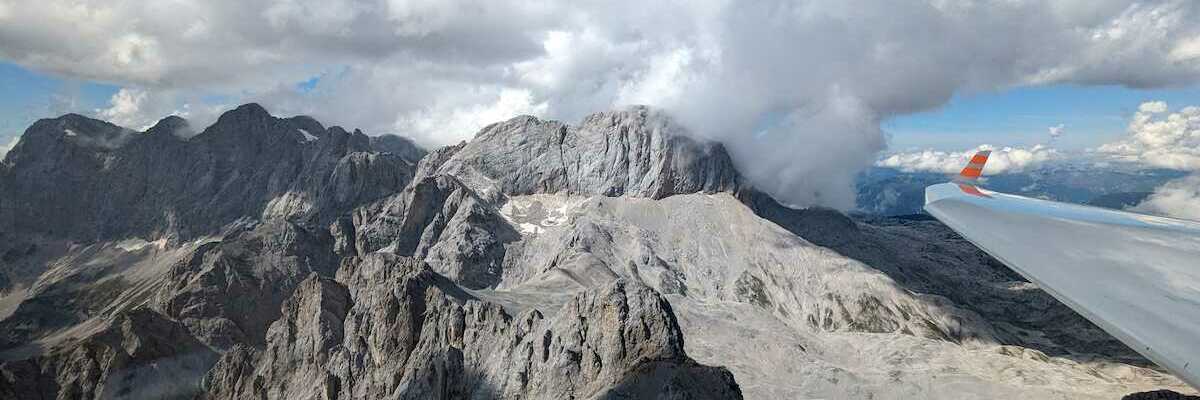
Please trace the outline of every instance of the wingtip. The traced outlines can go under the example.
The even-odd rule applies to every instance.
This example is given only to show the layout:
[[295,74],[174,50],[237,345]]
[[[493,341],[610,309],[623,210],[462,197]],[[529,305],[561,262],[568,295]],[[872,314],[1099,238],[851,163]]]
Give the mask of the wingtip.
[[978,180],[981,175],[991,152],[990,150],[981,150],[974,155],[969,161],[967,165],[963,168],[955,180],[957,182],[965,182],[972,183]]

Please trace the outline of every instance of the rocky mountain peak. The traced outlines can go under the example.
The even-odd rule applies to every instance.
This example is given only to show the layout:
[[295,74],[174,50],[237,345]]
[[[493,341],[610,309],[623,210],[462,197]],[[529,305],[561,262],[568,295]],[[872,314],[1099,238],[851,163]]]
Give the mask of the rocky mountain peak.
[[[30,138],[32,142],[37,143],[43,140],[50,140],[69,143],[80,146],[104,149],[112,149],[120,146],[134,132],[126,128],[104,121],[83,116],[78,114],[70,113],[56,118],[39,120],[29,127],[22,138]],[[37,150],[35,145],[33,150]]]
[[390,134],[381,135],[370,137],[370,146],[376,151],[393,153],[414,164],[421,160],[428,152],[423,149],[410,139],[401,136]]
[[664,126],[675,126],[670,118],[645,105],[631,105],[621,109],[598,112],[587,115],[582,119],[580,126],[584,128],[602,129],[604,128],[622,125],[632,128],[650,125],[657,123]]
[[192,128],[189,121],[181,117],[175,115],[171,115],[160,120],[145,132],[149,135],[169,135],[182,138],[190,137],[192,134]]
[[232,110],[223,113],[218,122],[222,119],[239,120],[271,119],[274,118],[264,107],[256,103],[247,103],[239,106]]
[[370,139],[360,131],[350,133],[338,127],[328,129],[310,117],[277,118],[253,102],[228,111],[200,134],[189,138],[190,124],[178,116],[165,117],[143,134],[106,122],[74,114],[38,121],[26,131],[19,146],[10,153],[0,177],[0,191],[9,195],[0,201],[0,220],[15,231],[48,233],[85,241],[127,236],[187,238],[214,233],[224,225],[244,217],[292,219],[307,223],[326,221],[355,206],[402,189],[416,166],[396,155],[371,154]]
[[688,131],[665,116],[646,107],[634,107],[629,109],[588,115],[578,127],[530,116],[521,116],[484,127],[473,140],[462,146],[429,172],[454,175],[485,196],[564,192],[568,193],[659,198],[686,193],[736,191],[741,179],[724,147],[720,144],[688,136]]
[[294,142],[303,137],[287,120],[277,118],[268,113],[263,107],[255,103],[248,103],[222,114],[214,124],[207,128],[195,138],[201,141],[213,143],[226,143],[234,145],[252,146],[256,144],[275,143],[282,144],[284,138]]

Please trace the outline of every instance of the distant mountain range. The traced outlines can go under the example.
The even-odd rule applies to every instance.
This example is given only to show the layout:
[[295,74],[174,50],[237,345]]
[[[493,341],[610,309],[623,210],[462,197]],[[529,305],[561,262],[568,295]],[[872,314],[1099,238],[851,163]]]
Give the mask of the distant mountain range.
[[[1164,182],[1185,176],[1186,172],[1164,169],[1138,169],[1126,166],[1100,167],[1088,164],[1064,164],[1047,165],[1032,171],[987,176],[981,185],[986,188],[1002,192],[1057,201],[1092,205],[1119,209],[1138,204]],[[920,172],[906,172],[890,168],[873,167],[859,175],[856,183],[857,195],[857,211],[865,214],[889,216],[920,214],[924,203],[924,187],[947,181],[952,177],[943,173]]]

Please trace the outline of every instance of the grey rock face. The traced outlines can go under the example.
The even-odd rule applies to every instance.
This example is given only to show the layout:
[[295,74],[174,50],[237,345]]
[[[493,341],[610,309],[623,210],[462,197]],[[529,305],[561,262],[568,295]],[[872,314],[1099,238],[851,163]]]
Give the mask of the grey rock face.
[[437,149],[419,162],[413,184],[400,194],[355,211],[354,224],[358,254],[381,250],[417,257],[429,262],[435,270],[472,289],[496,286],[504,274],[502,264],[508,244],[521,238],[495,211],[503,196],[536,193],[562,193],[659,198],[685,193],[732,191],[739,189],[739,177],[722,145],[690,139],[668,119],[641,106],[624,111],[592,114],[577,127],[530,117],[519,117],[484,128],[471,142]]
[[15,399],[30,399],[56,396],[61,399],[141,399],[145,398],[186,399],[198,394],[198,378],[216,362],[217,354],[201,344],[189,335],[184,327],[151,310],[139,309],[120,314],[104,329],[74,344],[34,358],[0,363],[0,397]]
[[402,192],[355,211],[353,224],[356,228],[356,254],[366,254],[379,251],[416,257],[428,261],[435,266],[435,270],[468,287],[483,288],[496,285],[502,274],[502,265],[505,252],[505,244],[519,239],[520,235],[513,230],[494,209],[454,177],[440,175],[421,179]]
[[[167,117],[145,132],[135,132],[77,115],[39,121],[26,132],[19,147],[0,167],[0,221],[6,228],[1,236],[13,238],[0,245],[0,329],[0,359],[35,367],[11,369],[11,382],[68,381],[87,390],[106,384],[106,374],[124,366],[107,361],[92,369],[45,367],[79,357],[63,351],[91,335],[82,328],[118,318],[141,307],[152,307],[157,317],[179,330],[178,343],[198,343],[209,353],[239,346],[264,346],[268,325],[278,318],[280,305],[309,274],[332,277],[338,264],[329,225],[355,207],[395,193],[408,184],[416,165],[394,154],[374,152],[363,133],[324,127],[310,117],[276,118],[251,103],[223,115],[217,123],[197,135],[183,118]],[[74,397],[80,390],[58,384],[38,386],[40,395]],[[195,386],[207,365],[187,377],[178,377],[178,385]],[[169,239],[163,243],[134,240],[134,248],[125,247],[128,237]],[[111,394],[98,393],[82,397],[111,398]]]
[[403,188],[411,178],[414,165],[392,153],[372,153],[368,138],[360,132],[349,133],[337,127],[326,129],[310,118],[276,119],[258,105],[248,104],[223,114],[219,120],[199,134],[186,139],[187,123],[178,117],[169,117],[142,134],[74,114],[37,122],[28,129],[0,172],[0,221],[18,232],[38,233],[84,241],[117,239],[132,236],[147,238],[169,237],[184,241],[212,232],[242,217],[282,218],[322,226],[349,209]]
[[688,137],[666,117],[643,107],[635,107],[627,110],[592,114],[576,126],[524,116],[488,126],[437,168],[437,172],[455,176],[488,198],[498,193],[513,195],[560,192],[614,196],[625,195],[658,199],[675,194],[704,192],[735,191],[739,184],[738,175],[722,145],[712,142],[704,142]]
[[270,323],[278,318],[280,305],[307,276],[313,274],[332,277],[337,265],[335,255],[330,251],[328,234],[311,233],[290,222],[272,221],[225,235],[221,240],[205,244],[170,267],[155,302],[166,315],[181,322],[204,343],[217,349],[226,349],[241,344],[261,346]]
[[459,144],[450,146],[445,146],[428,153],[417,165],[414,181],[420,181],[438,174],[439,169],[448,161],[452,159],[455,155],[467,145],[467,142],[460,142]]
[[795,326],[814,331],[896,333],[953,341],[990,341],[992,328],[984,320],[936,296],[924,296],[910,292],[872,268],[812,244],[762,219],[728,193],[708,196],[683,195],[660,200],[593,197],[575,204],[559,226],[550,226],[511,249],[502,290],[540,290],[544,287],[593,287],[620,278],[640,281],[664,293],[676,294],[703,301],[734,301],[756,305]]
[[550,319],[533,310],[514,319],[498,306],[478,300],[411,258],[375,254],[344,266],[336,282],[315,278],[309,279],[283,309],[284,316],[272,326],[266,351],[240,349],[226,354],[206,379],[207,398],[404,398],[642,398],[650,394],[671,399],[740,398],[740,393],[727,370],[698,365],[683,353],[683,340],[668,303],[651,289],[620,282],[575,297]]
[[314,275],[304,281],[289,300],[283,306],[280,319],[272,325],[267,337],[268,345],[266,352],[247,346],[239,346],[226,353],[205,380],[209,398],[249,398],[251,392],[273,392],[290,399],[319,398],[329,390],[338,391],[327,380],[328,374],[324,368],[328,364],[330,352],[342,343],[344,319],[351,303],[346,288],[330,279],[318,277]]
[[[651,289],[624,287],[582,298],[559,319],[526,311],[523,328],[500,306],[477,300],[459,287],[486,288],[499,284],[507,246],[521,237],[497,211],[494,198],[485,198],[455,175],[441,171],[466,145],[440,149],[414,165],[421,151],[406,141],[371,139],[303,117],[278,119],[253,104],[225,113],[217,123],[197,134],[182,118],[170,117],[141,134],[77,116],[44,121],[0,170],[0,187],[21,192],[15,196],[0,196],[0,217],[16,221],[55,207],[73,208],[55,231],[23,220],[20,233],[97,243],[94,250],[38,249],[15,242],[3,245],[4,257],[31,264],[68,253],[81,265],[50,271],[5,272],[5,287],[22,290],[36,278],[36,291],[22,292],[16,311],[4,317],[7,392],[55,396],[113,398],[113,392],[190,397],[218,352],[225,354],[207,377],[206,395],[213,398],[254,396],[372,398],[387,395],[406,398],[483,398],[636,397],[661,392],[669,398],[724,398],[741,396],[729,372],[696,364],[683,354],[683,341],[668,304]],[[187,359],[185,373],[170,374],[175,386],[150,390],[125,377],[116,382],[107,375],[144,364],[167,365],[162,356],[110,362],[121,357],[73,352],[70,340],[102,340],[111,334],[68,334],[66,343],[52,335],[104,320],[121,320],[132,311],[153,316],[142,336],[170,338],[205,356]],[[632,153],[638,157],[670,157],[691,140],[676,141],[633,125],[631,139],[644,142]],[[686,170],[667,171],[665,185],[648,181],[630,184],[647,197],[679,187],[704,189]],[[33,165],[74,175],[76,180],[40,188]],[[86,192],[80,197],[39,204],[25,194],[67,189]],[[169,239],[130,249],[108,241],[131,236]],[[670,165],[669,159],[639,160],[631,174]],[[69,269],[99,262],[114,266],[76,274]],[[607,194],[623,194],[625,184],[612,177],[616,189],[603,189]],[[613,153],[614,171],[629,168]],[[44,351],[29,343],[40,340],[52,347]],[[703,387],[690,383],[698,378],[712,382]],[[394,254],[430,261],[434,271],[421,262]],[[77,298],[96,303],[85,310]]]

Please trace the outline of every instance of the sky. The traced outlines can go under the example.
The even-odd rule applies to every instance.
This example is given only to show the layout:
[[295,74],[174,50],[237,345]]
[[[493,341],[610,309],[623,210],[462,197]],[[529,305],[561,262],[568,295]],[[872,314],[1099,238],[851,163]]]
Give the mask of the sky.
[[1077,153],[1103,154],[1124,160],[1189,168],[1193,156],[1171,151],[1172,146],[1190,143],[1195,129],[1190,106],[1200,105],[1200,2],[1185,0],[970,0],[865,1],[849,4],[841,0],[685,1],[283,0],[260,1],[0,0],[0,150],[33,119],[73,110],[137,129],[173,113],[202,126],[236,104],[256,101],[278,115],[309,114],[328,124],[408,136],[429,148],[470,138],[481,126],[523,113],[571,122],[591,113],[640,103],[661,109],[696,136],[725,143],[739,169],[757,186],[790,204],[851,207],[854,199],[852,180],[861,169],[889,160],[901,168],[939,168],[985,143],[1016,168]]
[[[1200,105],[1200,86],[1194,85],[1174,88],[1138,89],[1112,85],[1086,86],[1071,84],[1039,85],[986,92],[958,94],[944,105],[930,110],[890,117],[882,121],[882,129],[889,136],[885,153],[929,149],[952,151],[973,148],[982,144],[1023,147],[1052,144],[1064,150],[1083,150],[1114,141],[1125,135],[1128,121],[1143,101],[1160,101],[1182,105]],[[40,72],[9,62],[0,62],[0,143],[7,143],[38,119],[57,116],[69,112],[91,115],[109,107],[111,98],[122,88],[118,85],[63,77]],[[204,104],[219,110],[237,105],[234,98],[214,95],[200,101]],[[312,91],[319,85],[323,75],[314,76],[294,84],[298,92]],[[1062,127],[1059,137],[1049,135],[1049,128]],[[376,134],[391,132],[370,132]]]
[[[891,134],[890,151],[918,149],[961,150],[982,144],[1029,147],[1039,144],[1050,145],[1066,150],[1084,150],[1117,140],[1126,135],[1129,121],[1141,103],[1149,101],[1164,101],[1172,105],[1200,105],[1200,86],[1163,89],[1134,89],[1117,86],[1083,86],[1070,84],[1025,87],[989,93],[964,94],[956,97],[947,104],[934,110],[895,117],[882,123],[884,130]],[[1049,129],[1062,125],[1059,137],[1050,136]]]

